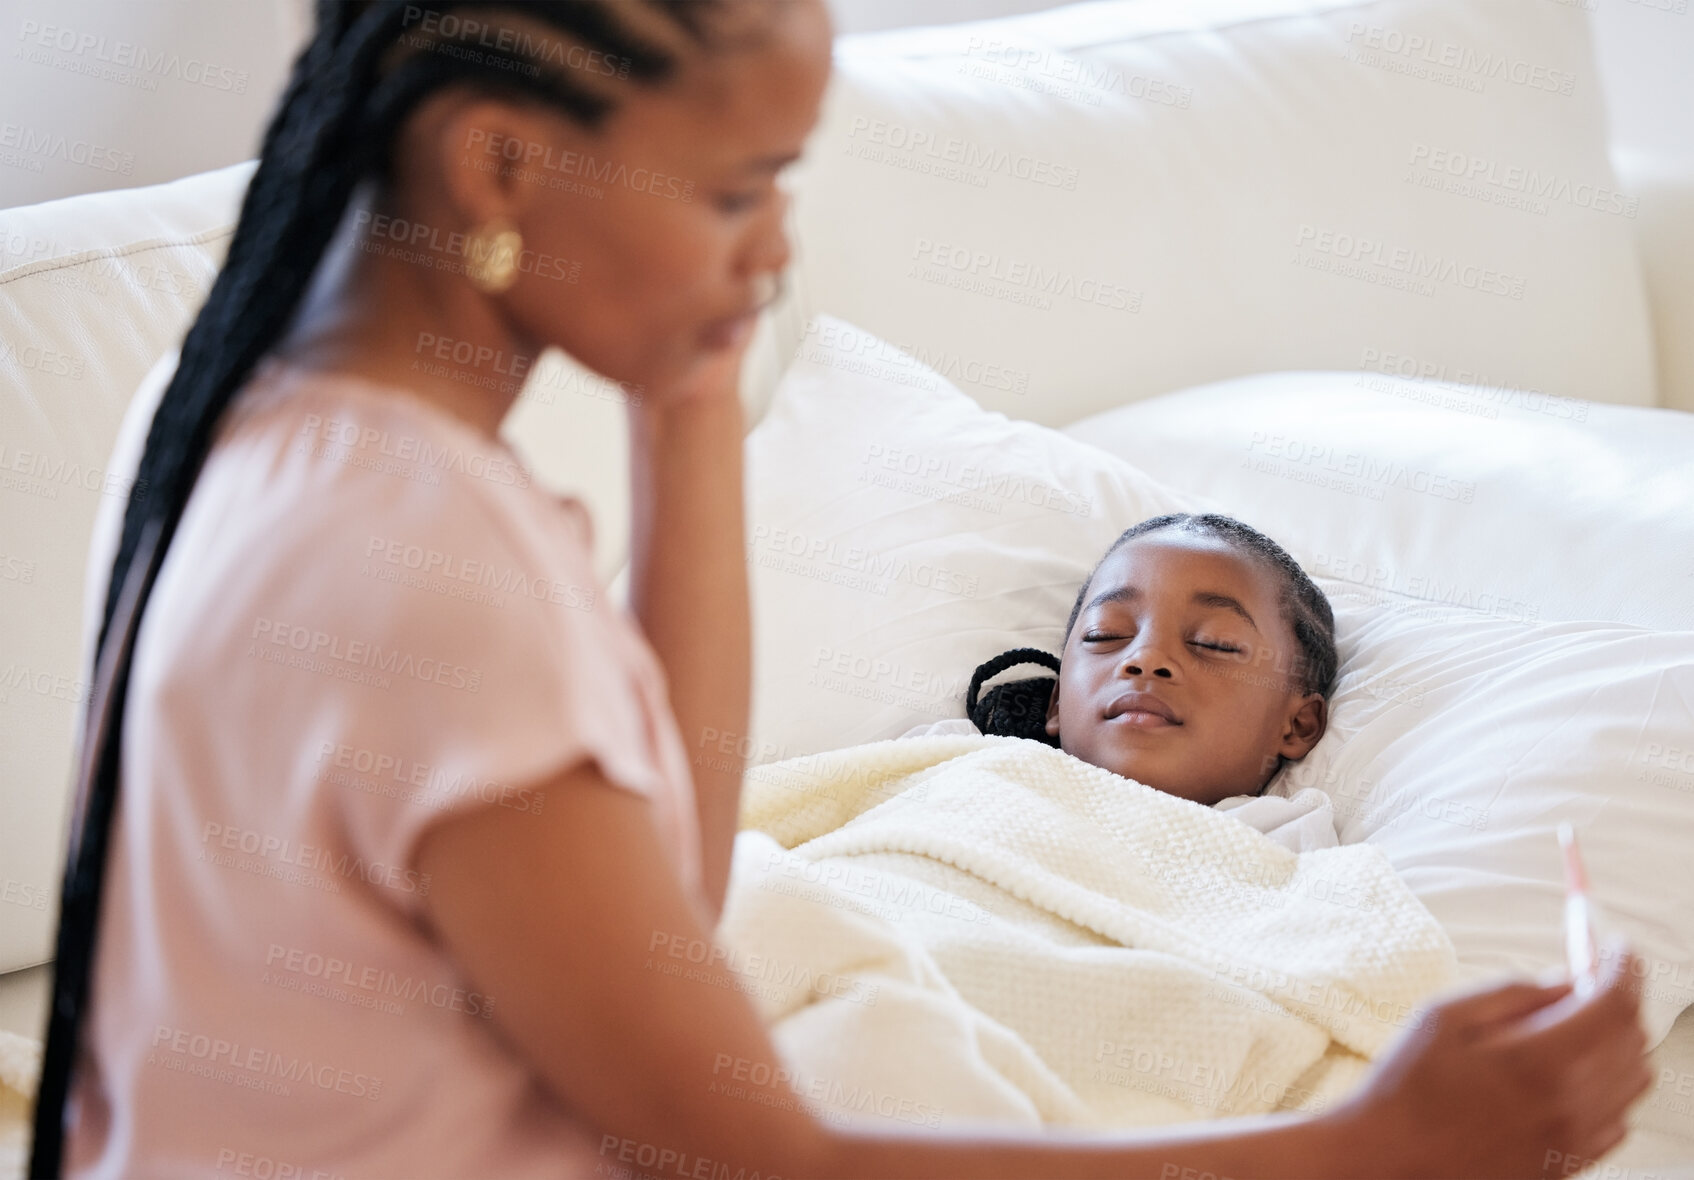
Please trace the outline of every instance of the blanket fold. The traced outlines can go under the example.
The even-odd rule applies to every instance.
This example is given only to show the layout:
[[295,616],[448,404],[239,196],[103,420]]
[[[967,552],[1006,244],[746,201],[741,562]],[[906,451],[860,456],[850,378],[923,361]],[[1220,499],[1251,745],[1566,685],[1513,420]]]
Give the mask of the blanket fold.
[[963,1121],[1116,1128],[1283,1109],[1319,1110],[1347,1093],[1390,1039],[1422,1017],[1419,1005],[1457,977],[1452,943],[1374,847],[1359,844],[1293,854],[1226,813],[1156,791],[1038,742],[1008,737],[944,735],[883,741],[749,769],[731,884],[718,934],[732,972],[764,1014],[798,1091],[826,1118],[882,1117],[934,1126]]

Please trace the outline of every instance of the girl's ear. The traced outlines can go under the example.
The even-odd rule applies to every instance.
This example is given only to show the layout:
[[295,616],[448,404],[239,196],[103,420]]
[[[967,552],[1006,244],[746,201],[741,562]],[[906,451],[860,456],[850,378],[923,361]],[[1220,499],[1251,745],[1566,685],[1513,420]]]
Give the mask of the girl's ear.
[[1320,694],[1312,693],[1306,695],[1289,718],[1278,751],[1285,758],[1296,761],[1306,756],[1326,732],[1328,719],[1327,700]]
[[1055,677],[1050,691],[1044,728],[1047,735],[1054,738],[1059,737],[1058,705],[1060,693],[1060,680]]

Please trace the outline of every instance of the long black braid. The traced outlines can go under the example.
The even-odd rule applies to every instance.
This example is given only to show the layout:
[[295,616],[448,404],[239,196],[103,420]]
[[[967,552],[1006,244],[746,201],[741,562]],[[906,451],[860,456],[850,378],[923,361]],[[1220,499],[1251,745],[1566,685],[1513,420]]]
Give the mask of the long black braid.
[[716,0],[318,0],[315,34],[293,64],[290,79],[266,132],[224,264],[182,344],[179,363],[154,414],[126,510],[97,638],[95,686],[88,706],[62,891],[45,1056],[36,1105],[30,1176],[58,1176],[62,1167],[64,1110],[90,985],[107,848],[119,784],[119,748],[130,663],[141,614],[226,407],[291,321],[359,183],[368,176],[389,177],[396,131],[423,98],[452,83],[557,109],[592,131],[613,109],[612,99],[504,45],[534,46],[536,37],[479,38],[473,53],[457,43],[488,29],[503,9],[558,32],[617,63],[616,75],[651,86],[673,75],[675,56],[634,31],[617,11],[640,5],[665,14],[698,46],[711,44],[707,15]]
[[[1294,559],[1273,540],[1240,521],[1226,515],[1174,513],[1150,518],[1125,530],[1100,557],[1079,589],[1060,646],[1062,652],[1084,604],[1084,595],[1101,565],[1127,541],[1164,528],[1216,537],[1264,563],[1279,575],[1279,609],[1289,623],[1301,650],[1296,671],[1303,692],[1329,695],[1338,667],[1333,613],[1326,597]],[[1030,738],[1058,747],[1059,739],[1046,734],[1045,724],[1055,677],[1043,676],[1003,682],[978,698],[980,684],[1007,668],[1024,663],[1042,663],[1058,673],[1061,659],[1037,648],[1020,648],[996,656],[978,667],[966,695],[966,714],[982,733]]]

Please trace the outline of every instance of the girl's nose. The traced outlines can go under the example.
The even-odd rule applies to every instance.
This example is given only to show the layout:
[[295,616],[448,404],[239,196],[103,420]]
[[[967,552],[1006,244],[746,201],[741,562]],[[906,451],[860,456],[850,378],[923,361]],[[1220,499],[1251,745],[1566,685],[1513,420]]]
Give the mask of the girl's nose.
[[1124,673],[1131,676],[1150,675],[1161,678],[1168,679],[1175,677],[1170,662],[1150,639],[1142,639],[1135,643],[1126,654],[1123,669]]

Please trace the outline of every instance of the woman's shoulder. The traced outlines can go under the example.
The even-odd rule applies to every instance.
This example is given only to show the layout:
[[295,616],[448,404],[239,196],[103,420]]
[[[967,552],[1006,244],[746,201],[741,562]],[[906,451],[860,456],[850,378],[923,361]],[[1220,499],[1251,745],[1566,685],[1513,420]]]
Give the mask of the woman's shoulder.
[[556,569],[563,564],[578,574],[591,567],[591,525],[580,501],[551,494],[539,484],[533,471],[503,439],[486,436],[444,409],[407,390],[344,374],[311,372],[283,365],[272,358],[261,364],[227,413],[213,457],[224,460],[216,477],[234,478],[249,496],[284,514],[275,524],[286,529],[291,522],[330,532],[384,524],[407,535],[394,538],[375,532],[368,539],[374,557],[395,543],[452,542],[465,550],[465,559],[503,554],[507,562]]
[[171,547],[168,564],[179,572],[162,583],[148,614],[166,616],[169,631],[206,655],[259,643],[310,643],[325,651],[416,653],[476,666],[499,664],[512,681],[562,675],[559,660],[602,657],[608,648],[596,638],[613,620],[600,617],[615,609],[598,584],[585,532],[567,505],[538,487],[511,449],[416,398],[376,391],[356,382],[285,375],[273,367],[258,372],[226,414]]

